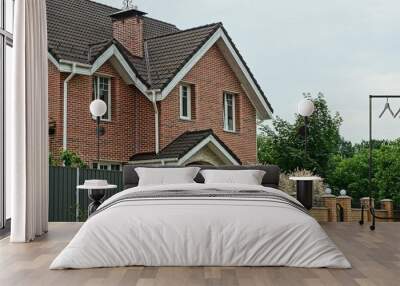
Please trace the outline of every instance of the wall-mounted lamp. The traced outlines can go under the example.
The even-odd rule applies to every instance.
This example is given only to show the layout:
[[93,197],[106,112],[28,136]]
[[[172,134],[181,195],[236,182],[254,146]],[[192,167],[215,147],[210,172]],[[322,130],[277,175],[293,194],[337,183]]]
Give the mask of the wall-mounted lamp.
[[100,99],[96,99],[91,102],[90,107],[90,111],[92,115],[96,118],[97,128],[96,126],[97,144],[97,162],[101,161],[100,160],[100,146],[99,139],[101,130],[100,129],[100,118],[106,114],[107,110],[107,106],[105,102]]

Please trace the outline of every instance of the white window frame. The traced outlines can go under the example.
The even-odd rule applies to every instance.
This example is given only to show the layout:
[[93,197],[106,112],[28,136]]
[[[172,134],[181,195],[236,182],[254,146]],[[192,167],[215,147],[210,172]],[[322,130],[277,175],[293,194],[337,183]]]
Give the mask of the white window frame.
[[111,97],[112,97],[111,90],[111,77],[102,75],[94,75],[94,76],[96,79],[96,84],[97,82],[96,88],[96,92],[94,92],[95,98],[95,99],[99,99],[100,83],[99,79],[101,78],[103,79],[107,79],[108,83],[108,102],[106,102],[107,108],[107,117],[101,117],[101,120],[110,122],[112,118],[111,113],[112,109],[111,102],[112,102]]
[[[191,102],[192,86],[188,84],[181,84],[180,87],[179,97],[180,105],[180,119],[187,120],[191,120],[191,113],[192,115],[191,109],[192,105]],[[183,88],[186,87],[187,93],[187,116],[184,116],[183,113]]]
[[[224,119],[224,131],[229,132],[236,132],[236,94],[229,92],[224,92],[223,101],[224,112],[224,116],[223,121]],[[229,129],[228,118],[227,113],[228,115],[228,107],[227,100],[228,96],[232,96],[232,124],[233,129]]]
[[[118,165],[119,167],[119,171],[123,170],[122,169],[122,165],[118,163],[102,162],[95,162],[94,165],[95,163],[97,167],[95,168],[98,170],[117,171],[116,170],[112,170],[112,165]],[[101,169],[100,166],[103,166],[107,168],[105,169]]]
[[[5,110],[6,94],[9,82],[6,82],[7,65],[9,61],[5,60],[12,58],[6,51],[10,52],[9,48],[13,49],[13,30],[14,8],[15,0],[0,0],[0,228],[4,227],[9,231],[9,227],[6,221],[8,220],[10,212],[9,198],[11,197],[9,191],[5,187],[5,166],[6,168],[5,155],[7,151],[5,148],[5,141],[6,137],[5,130]],[[10,7],[10,10],[6,9]]]

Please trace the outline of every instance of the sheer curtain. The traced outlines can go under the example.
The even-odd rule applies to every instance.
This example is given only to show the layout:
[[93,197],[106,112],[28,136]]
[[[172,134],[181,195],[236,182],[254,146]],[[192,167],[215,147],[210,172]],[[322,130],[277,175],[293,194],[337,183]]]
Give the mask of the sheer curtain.
[[46,4],[46,0],[16,0],[15,7],[14,57],[15,61],[13,81],[14,87],[14,94],[6,100],[7,109],[6,114],[6,164],[7,168],[6,179],[6,187],[11,188],[11,242],[27,242],[47,232],[48,227],[48,109],[47,105],[48,97],[47,82],[48,78]]

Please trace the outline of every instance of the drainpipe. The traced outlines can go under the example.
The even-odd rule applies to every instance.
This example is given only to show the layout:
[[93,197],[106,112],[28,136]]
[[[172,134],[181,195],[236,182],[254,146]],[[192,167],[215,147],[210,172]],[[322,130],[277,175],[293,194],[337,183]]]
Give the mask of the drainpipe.
[[154,109],[155,115],[155,150],[157,155],[159,152],[159,113],[156,98],[156,90],[151,90],[152,94],[152,101]]
[[64,80],[64,84],[63,89],[64,87],[63,94],[63,150],[65,151],[67,148],[67,124],[68,98],[68,82],[73,78],[76,73],[76,64],[74,63],[72,63],[72,71],[68,77]]

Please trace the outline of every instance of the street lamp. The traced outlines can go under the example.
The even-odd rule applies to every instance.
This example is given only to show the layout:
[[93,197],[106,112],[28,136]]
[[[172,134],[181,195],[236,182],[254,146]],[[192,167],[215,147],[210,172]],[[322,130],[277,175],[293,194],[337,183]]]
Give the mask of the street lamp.
[[307,153],[307,129],[308,117],[312,115],[315,110],[315,107],[312,101],[308,99],[302,99],[298,104],[298,113],[302,116],[304,117],[304,128],[305,148],[305,153]]
[[107,106],[105,102],[100,99],[96,99],[91,102],[90,107],[90,111],[92,115],[92,116],[96,117],[96,121],[97,125],[96,129],[97,141],[97,161],[99,164],[100,158],[100,146],[99,142],[100,132],[100,119],[107,111]]

